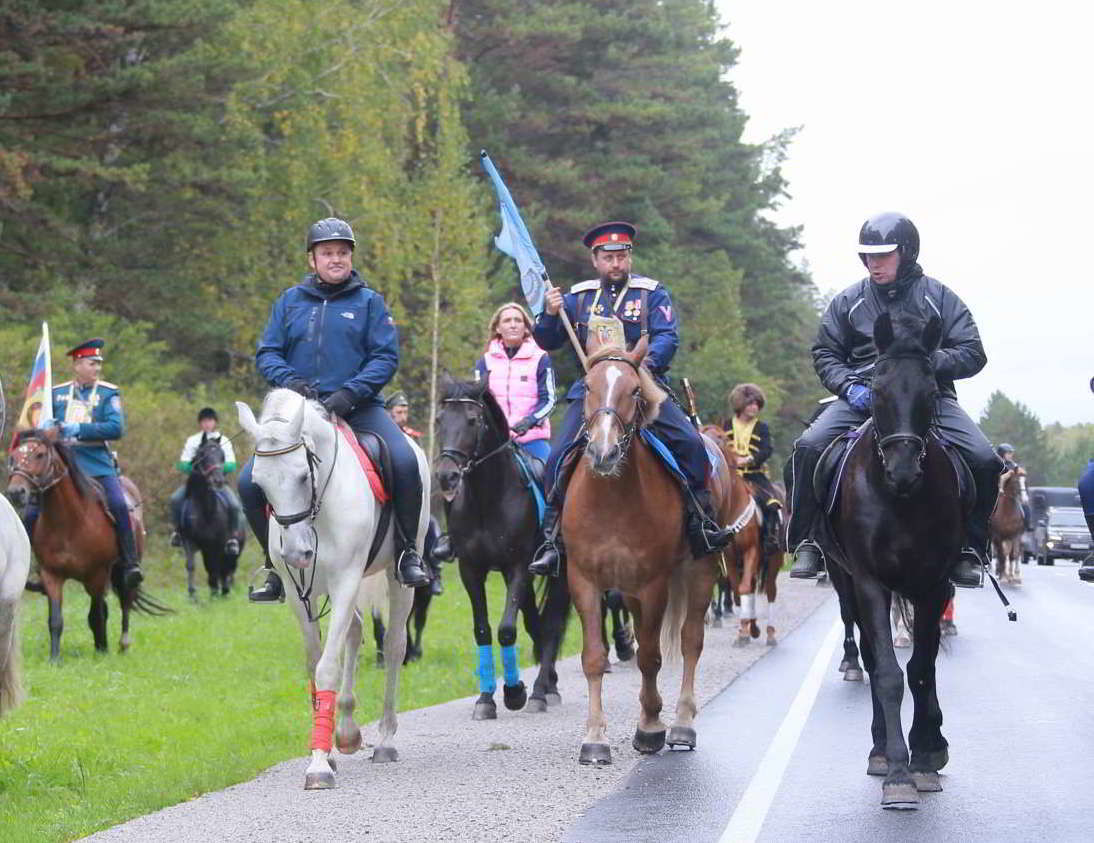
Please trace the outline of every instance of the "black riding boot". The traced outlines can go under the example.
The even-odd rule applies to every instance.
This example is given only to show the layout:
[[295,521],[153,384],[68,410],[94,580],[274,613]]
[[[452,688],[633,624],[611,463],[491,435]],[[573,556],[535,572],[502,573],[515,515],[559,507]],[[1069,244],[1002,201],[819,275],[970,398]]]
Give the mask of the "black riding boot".
[[562,563],[565,553],[560,532],[560,525],[563,500],[561,495],[552,494],[548,501],[545,509],[542,530],[544,541],[537,550],[534,558],[528,569],[530,574],[558,576],[561,570]]
[[255,603],[273,603],[284,602],[285,596],[284,588],[280,577],[273,568],[272,564],[267,551],[265,555],[264,567],[267,571],[266,582],[257,589],[249,589],[248,600]]
[[431,516],[424,544],[424,560],[428,566],[431,577],[431,593],[435,596],[443,595],[443,588],[441,564],[442,560],[436,554],[437,548],[442,538],[437,521]]
[[425,564],[417,550],[413,537],[416,533],[407,531],[401,523],[396,512],[395,529],[396,547],[400,548],[396,568],[396,579],[403,587],[414,588],[431,584],[431,576],[426,572]]
[[996,504],[998,488],[998,471],[991,468],[985,468],[976,472],[974,477],[976,485],[976,501],[966,523],[966,534],[969,546],[962,548],[958,562],[951,573],[950,578],[954,585],[967,588],[979,588],[983,583],[983,572],[989,557],[990,518]]
[[812,538],[815,526],[820,514],[813,487],[813,476],[821,454],[809,447],[796,447],[788,464],[789,471],[784,474],[791,500],[791,515],[787,530],[787,548],[794,548],[794,563],[789,576],[793,578],[814,579],[824,568],[823,555],[819,546]]
[[143,580],[143,576],[137,551],[135,537],[131,531],[119,531],[117,536],[121,555],[119,565],[123,584],[127,590],[133,590],[139,587]]
[[713,509],[710,491],[704,488],[690,494],[685,494],[688,512],[687,532],[693,556],[697,558],[708,555],[725,547],[732,541],[733,533],[729,528],[719,525],[717,516]]

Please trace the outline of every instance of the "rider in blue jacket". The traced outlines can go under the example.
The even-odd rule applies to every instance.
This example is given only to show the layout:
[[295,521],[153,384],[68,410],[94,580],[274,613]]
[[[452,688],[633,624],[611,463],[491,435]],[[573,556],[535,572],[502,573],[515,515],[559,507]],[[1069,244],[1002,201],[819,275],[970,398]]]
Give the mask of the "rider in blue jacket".
[[[306,247],[312,271],[299,284],[283,292],[275,302],[256,351],[256,367],[271,385],[293,389],[305,397],[320,400],[329,412],[345,420],[354,431],[380,436],[391,458],[399,582],[408,587],[417,587],[431,582],[415,546],[423,491],[416,456],[409,442],[386,411],[380,392],[395,374],[398,364],[398,340],[396,328],[382,296],[367,286],[351,265],[355,239],[349,224],[337,218],[326,218],[310,226]],[[252,479],[253,457],[240,473],[239,490],[249,522],[263,548],[267,551],[268,525],[265,496]],[[267,582],[249,595],[252,602],[274,602],[283,599],[282,582],[270,566],[267,552]]]

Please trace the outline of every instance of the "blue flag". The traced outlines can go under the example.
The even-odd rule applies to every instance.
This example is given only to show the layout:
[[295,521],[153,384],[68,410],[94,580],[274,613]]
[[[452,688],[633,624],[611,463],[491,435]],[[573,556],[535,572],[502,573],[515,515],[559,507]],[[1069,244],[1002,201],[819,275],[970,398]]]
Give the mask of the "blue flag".
[[534,317],[538,317],[543,310],[546,291],[546,270],[520,214],[508,189],[487,153],[484,149],[480,154],[482,165],[490,178],[498,196],[502,224],[501,231],[495,238],[497,248],[515,260],[518,266],[523,294]]

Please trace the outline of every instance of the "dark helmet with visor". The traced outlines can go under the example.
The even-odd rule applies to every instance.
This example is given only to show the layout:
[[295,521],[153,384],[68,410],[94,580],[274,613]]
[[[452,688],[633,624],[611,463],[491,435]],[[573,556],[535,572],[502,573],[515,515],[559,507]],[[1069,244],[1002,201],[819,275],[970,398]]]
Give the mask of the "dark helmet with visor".
[[920,242],[918,231],[912,221],[902,214],[894,212],[885,212],[873,216],[866,220],[860,230],[858,249],[860,258],[865,266],[867,254],[883,254],[898,250],[901,256],[900,274],[917,260]]
[[319,243],[331,241],[344,241],[349,243],[351,250],[355,247],[355,239],[352,229],[348,223],[341,219],[333,217],[328,217],[320,220],[312,224],[308,231],[306,251],[310,252],[313,247]]
[[1002,458],[1007,453],[1014,453],[1015,449],[1014,446],[1005,442],[999,444],[996,449],[997,455]]

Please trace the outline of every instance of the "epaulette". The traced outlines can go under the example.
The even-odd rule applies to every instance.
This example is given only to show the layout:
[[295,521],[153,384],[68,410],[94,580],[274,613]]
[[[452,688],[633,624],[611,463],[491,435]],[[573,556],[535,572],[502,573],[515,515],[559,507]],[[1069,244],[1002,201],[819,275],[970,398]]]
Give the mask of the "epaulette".
[[99,386],[120,391],[120,387],[112,383],[101,380],[99,380],[98,383]]
[[660,285],[659,281],[643,276],[631,276],[629,282],[629,286],[633,289],[656,290]]
[[597,289],[600,285],[599,279],[592,279],[575,284],[570,289],[570,293],[579,293]]

